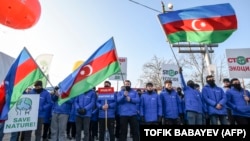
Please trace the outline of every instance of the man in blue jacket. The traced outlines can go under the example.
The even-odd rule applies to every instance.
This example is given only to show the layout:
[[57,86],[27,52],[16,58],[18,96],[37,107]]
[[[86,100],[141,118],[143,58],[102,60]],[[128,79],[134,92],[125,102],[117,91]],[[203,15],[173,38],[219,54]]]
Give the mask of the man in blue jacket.
[[202,89],[202,95],[206,104],[207,110],[210,120],[210,124],[213,125],[219,125],[217,124],[224,125],[228,125],[227,116],[227,109],[226,105],[227,99],[226,95],[221,87],[218,87],[215,83],[214,76],[210,75],[209,74],[206,78],[207,83]]
[[95,89],[92,89],[80,95],[75,98],[75,102],[76,116],[76,141],[81,141],[81,138],[82,128],[83,126],[84,134],[84,141],[89,141],[89,135],[90,121],[93,107],[95,103],[95,100],[96,94],[94,90]]
[[[110,141],[115,141],[115,119],[116,101],[116,95],[114,94],[112,99],[108,99],[99,98],[96,103],[97,107],[98,107],[99,115],[99,139],[100,141],[104,141],[105,130],[106,130],[105,120],[107,120],[107,128],[109,133]],[[104,83],[104,87],[107,88],[111,87],[111,82],[109,81],[105,81]],[[105,115],[106,114],[108,115]]]
[[139,141],[139,124],[137,119],[138,109],[138,105],[140,101],[140,100],[139,96],[137,92],[131,88],[131,84],[130,80],[125,80],[124,84],[125,88],[120,91],[119,92],[117,96],[117,102],[119,105],[120,123],[120,136],[119,141],[126,141],[127,137],[128,129],[128,125],[130,125],[130,130],[132,130],[133,136],[132,134],[133,140],[134,141]]
[[164,120],[163,124],[166,125],[180,125],[181,123],[180,117],[183,112],[182,110],[181,103],[180,99],[176,91],[176,90],[173,89],[172,85],[172,81],[170,80],[166,80],[164,83],[165,86],[164,87],[160,94],[160,97],[162,105],[163,112],[162,113]]
[[153,83],[150,82],[146,84],[146,89],[147,89],[145,93],[141,95],[140,108],[140,112],[141,120],[142,124],[151,125],[157,125],[161,123],[162,119],[162,106],[161,102],[160,97],[154,90]]
[[66,131],[67,123],[71,110],[73,102],[73,99],[67,101],[60,105],[58,104],[58,100],[60,96],[58,92],[58,87],[55,87],[55,92],[52,96],[52,99],[54,103],[52,109],[51,129],[51,140],[60,141],[66,140]]
[[[38,94],[40,95],[39,106],[38,114],[37,129],[35,131],[35,141],[40,141],[42,138],[42,130],[44,119],[46,115],[46,111],[52,104],[52,102],[50,94],[47,90],[43,88],[43,85],[41,80],[39,80],[34,83],[34,89],[30,90],[32,91],[27,92],[27,94]],[[23,131],[22,134],[22,139],[25,141],[31,141],[31,135],[32,131]]]
[[249,91],[244,89],[241,85],[239,80],[237,78],[233,78],[232,80],[231,78],[231,87],[230,89],[226,91],[227,99],[228,99],[227,103],[228,107],[232,110],[232,115],[237,125],[249,125],[250,123],[250,103],[249,105],[250,99],[250,95]]
[[180,66],[179,70],[180,78],[183,91],[184,91],[185,109],[187,120],[187,124],[190,125],[202,125],[203,123],[202,116],[203,118],[203,109],[204,105],[202,100],[201,93],[195,89],[195,83],[191,80],[188,81],[186,85],[182,72],[182,68]]

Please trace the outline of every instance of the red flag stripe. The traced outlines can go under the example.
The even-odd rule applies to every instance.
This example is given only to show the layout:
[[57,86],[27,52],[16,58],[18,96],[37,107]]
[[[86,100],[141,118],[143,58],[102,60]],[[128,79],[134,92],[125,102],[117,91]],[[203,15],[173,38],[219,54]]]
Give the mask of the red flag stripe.
[[[95,59],[91,62],[89,64],[92,68],[92,73],[90,75],[94,74],[95,73],[112,63],[116,61],[117,61],[116,54],[115,50],[112,50]],[[74,80],[74,84],[86,78],[88,76],[84,75],[83,76],[79,74],[80,73],[82,72],[80,70],[76,77],[75,82]]]
[[[226,30],[237,29],[237,22],[231,22],[233,21],[237,21],[236,16],[234,15],[230,16],[219,17],[209,18],[193,19],[177,21],[163,25],[163,27],[167,34],[170,34],[181,31],[207,31],[222,30]],[[200,30],[196,30],[193,28],[194,27]],[[196,22],[193,21],[197,20],[196,21]]]
[[18,83],[30,73],[37,68],[37,66],[33,59],[31,58],[28,59],[28,60],[24,62],[20,65],[17,67],[16,73],[15,77],[16,76],[14,84],[15,85]]
[[[91,75],[97,72],[114,62],[118,61],[116,56],[116,52],[114,49],[110,51],[95,59],[91,62],[88,64],[86,65],[90,65],[92,66],[92,70],[93,70],[91,74]],[[64,92],[61,96],[62,100],[63,98],[67,98],[69,96],[72,86],[76,83],[83,80],[84,79],[88,77],[89,76],[83,75],[79,75],[80,72],[81,74],[81,70],[80,70],[76,77],[76,78],[73,84],[69,90],[65,93]],[[81,69],[82,69],[85,67],[83,66]]]

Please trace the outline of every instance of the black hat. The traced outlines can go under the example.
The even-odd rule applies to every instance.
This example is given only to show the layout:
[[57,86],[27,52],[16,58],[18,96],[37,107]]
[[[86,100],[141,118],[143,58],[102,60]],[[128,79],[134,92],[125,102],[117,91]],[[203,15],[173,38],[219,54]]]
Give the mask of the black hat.
[[229,78],[225,78],[224,77],[223,82],[230,82]]
[[149,86],[153,87],[153,83],[149,82],[146,84],[146,87]]
[[111,85],[111,82],[109,81],[105,81],[104,84],[107,83],[110,85]]
[[165,80],[164,84],[169,83],[173,84],[172,83],[172,80]]
[[35,86],[42,86],[42,82],[43,81],[39,80],[35,82],[34,85]]

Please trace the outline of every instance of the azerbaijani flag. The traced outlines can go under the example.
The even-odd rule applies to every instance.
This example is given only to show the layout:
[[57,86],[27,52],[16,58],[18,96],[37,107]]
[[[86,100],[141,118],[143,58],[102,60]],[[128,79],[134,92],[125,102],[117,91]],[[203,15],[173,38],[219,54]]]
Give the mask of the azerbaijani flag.
[[34,60],[26,48],[24,46],[24,48],[19,55],[10,68],[3,82],[0,87],[0,92],[1,98],[3,95],[4,99],[2,97],[0,102],[4,104],[3,108],[0,109],[1,113],[0,120],[4,120],[8,119],[8,113],[9,111],[19,99],[25,90],[25,89],[31,85],[36,81],[44,76],[43,73]]
[[118,72],[120,72],[120,66],[117,55],[114,41],[113,37],[110,39],[101,46],[91,55],[89,59],[82,64],[59,84],[60,91],[61,95],[61,97],[57,103],[61,104],[72,98],[73,98],[91,89],[102,82],[103,81],[110,76]]
[[237,28],[237,20],[234,9],[232,7],[228,2],[224,4],[210,5],[191,8],[180,10],[172,11],[157,15],[170,43],[183,42],[192,42],[208,44],[213,43],[220,43],[225,41]]

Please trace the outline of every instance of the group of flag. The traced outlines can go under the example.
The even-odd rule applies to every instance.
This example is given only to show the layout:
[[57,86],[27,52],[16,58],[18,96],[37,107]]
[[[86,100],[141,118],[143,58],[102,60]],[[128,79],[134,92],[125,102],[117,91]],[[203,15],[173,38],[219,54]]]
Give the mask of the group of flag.
[[[82,64],[62,81],[59,84],[61,95],[59,100],[59,104],[61,104],[68,100],[77,96],[91,89],[103,81],[110,76],[120,71],[120,64],[119,64],[115,45],[113,37],[106,42],[102,45],[91,55],[89,59]],[[0,120],[6,120],[8,117],[8,113],[9,111],[19,99],[22,95],[26,88],[30,86],[36,81],[46,77],[46,76],[37,63],[33,58],[25,46],[10,68],[5,78],[0,86],[0,109],[1,113]]]
[[[185,42],[192,42],[209,44],[212,43],[220,43],[226,40],[237,28],[237,20],[234,9],[232,7],[229,3],[222,4],[202,6],[179,10],[163,13],[158,15],[159,20],[167,36],[167,38],[170,43]],[[59,84],[61,95],[59,100],[59,104],[63,104],[64,102],[81,94],[91,89],[112,75],[121,71],[119,62],[113,37],[102,45],[90,56],[88,60],[84,62],[63,80]],[[0,114],[1,112],[0,120],[6,120],[8,117],[8,112],[19,99],[26,88],[32,85],[35,81],[46,77],[46,75],[37,64],[25,47],[24,48],[15,60],[8,72],[4,80],[0,86]]]

